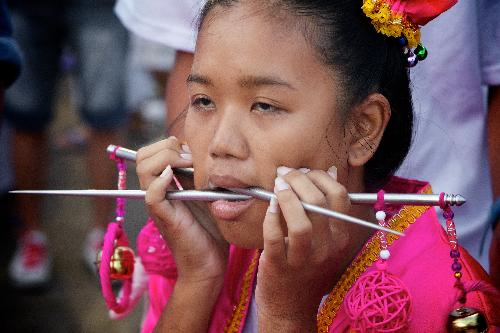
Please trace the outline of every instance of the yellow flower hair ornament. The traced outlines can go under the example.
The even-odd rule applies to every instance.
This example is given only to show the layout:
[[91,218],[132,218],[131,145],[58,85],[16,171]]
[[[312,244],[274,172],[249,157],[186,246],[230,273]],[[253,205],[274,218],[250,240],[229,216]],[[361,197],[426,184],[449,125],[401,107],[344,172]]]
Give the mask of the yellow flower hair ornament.
[[405,48],[405,54],[407,61],[407,67],[414,67],[418,62],[423,60],[427,57],[428,53],[427,49],[420,43],[420,27],[450,8],[458,1],[456,0],[364,0],[362,9],[366,16],[371,19],[372,24],[378,33],[381,33],[387,36],[397,38],[401,46]]

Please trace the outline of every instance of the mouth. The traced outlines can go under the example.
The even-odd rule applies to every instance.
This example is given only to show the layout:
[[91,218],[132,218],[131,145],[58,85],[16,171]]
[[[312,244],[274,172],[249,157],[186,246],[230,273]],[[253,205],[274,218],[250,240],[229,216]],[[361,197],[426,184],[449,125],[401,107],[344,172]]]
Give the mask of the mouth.
[[[233,221],[238,219],[242,214],[246,212],[254,201],[254,197],[246,200],[236,201],[219,200],[208,203],[208,206],[211,213],[214,218],[226,221]],[[238,179],[230,176],[211,176],[209,179],[208,188],[211,190],[226,190],[229,188],[246,188],[251,186]]]

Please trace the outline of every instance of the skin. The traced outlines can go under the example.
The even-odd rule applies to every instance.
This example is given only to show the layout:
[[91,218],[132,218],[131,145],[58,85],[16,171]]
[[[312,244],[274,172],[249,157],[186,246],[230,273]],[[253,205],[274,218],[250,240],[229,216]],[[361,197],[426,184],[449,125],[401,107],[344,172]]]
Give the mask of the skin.
[[[351,110],[349,117],[338,111],[336,92],[340,93],[335,74],[319,60],[315,51],[299,31],[285,24],[293,19],[284,12],[280,19],[271,19],[262,11],[256,11],[258,2],[244,2],[227,10],[215,9],[210,13],[200,31],[193,66],[188,81],[190,105],[185,124],[185,135],[189,148],[173,137],[139,150],[137,168],[142,188],[147,190],[146,205],[172,250],[178,269],[178,281],[155,332],[192,332],[207,331],[213,308],[222,286],[228,254],[227,247],[216,241],[201,225],[201,220],[211,217],[194,214],[181,202],[167,202],[163,197],[172,180],[171,167],[195,166],[195,188],[208,188],[211,182],[218,186],[236,182],[243,186],[259,186],[273,191],[277,174],[286,185],[276,187],[278,202],[270,204],[254,199],[246,210],[232,221],[212,217],[224,240],[241,247],[263,249],[259,264],[256,291],[258,310],[259,332],[316,332],[316,315],[322,296],[329,292],[371,233],[366,229],[304,212],[299,200],[323,206],[364,219],[374,220],[370,208],[349,205],[347,192],[363,191],[363,166],[371,157],[374,151],[365,149],[367,140],[374,147],[378,146],[390,116],[390,107],[386,99],[378,94],[371,95]],[[338,167],[338,175],[325,172],[332,166]],[[309,173],[296,169],[309,168]]]
[[166,87],[167,116],[166,121],[166,127],[170,135],[174,135],[182,139],[184,136],[182,122],[177,122],[177,121],[184,110],[186,110],[189,100],[188,94],[185,82],[191,70],[194,54],[181,51],[176,51],[176,59],[173,67],[169,74],[168,83]]

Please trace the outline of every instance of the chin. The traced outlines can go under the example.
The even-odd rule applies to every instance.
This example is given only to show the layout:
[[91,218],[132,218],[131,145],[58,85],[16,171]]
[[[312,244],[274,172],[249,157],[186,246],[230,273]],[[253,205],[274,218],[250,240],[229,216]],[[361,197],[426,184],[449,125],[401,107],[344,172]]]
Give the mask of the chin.
[[238,220],[232,221],[220,220],[216,220],[217,226],[221,234],[226,241],[231,244],[246,249],[263,249],[262,222],[256,223],[251,223],[250,221]]

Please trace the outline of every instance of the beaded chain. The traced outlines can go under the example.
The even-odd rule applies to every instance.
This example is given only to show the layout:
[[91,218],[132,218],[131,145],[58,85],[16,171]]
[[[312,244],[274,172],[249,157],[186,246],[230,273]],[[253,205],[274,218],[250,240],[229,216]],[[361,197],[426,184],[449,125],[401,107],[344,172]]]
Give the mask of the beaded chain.
[[[376,218],[380,226],[388,228],[389,226],[386,220],[385,205],[384,197],[385,192],[382,190],[377,193],[377,201],[374,207],[376,214]],[[390,255],[388,248],[388,244],[387,240],[386,233],[382,231],[378,231],[377,234],[380,241],[380,259],[384,262],[389,259]]]
[[461,280],[462,276],[462,266],[459,261],[460,256],[460,252],[458,244],[455,224],[453,219],[455,215],[449,205],[444,202],[445,193],[441,193],[439,200],[440,207],[443,211],[443,216],[446,221],[446,232],[448,237],[448,241],[450,246],[450,256],[453,262],[451,268],[454,277],[456,281],[454,286],[460,291],[460,298],[458,299],[460,303],[465,304],[466,302],[466,293],[465,288]]

